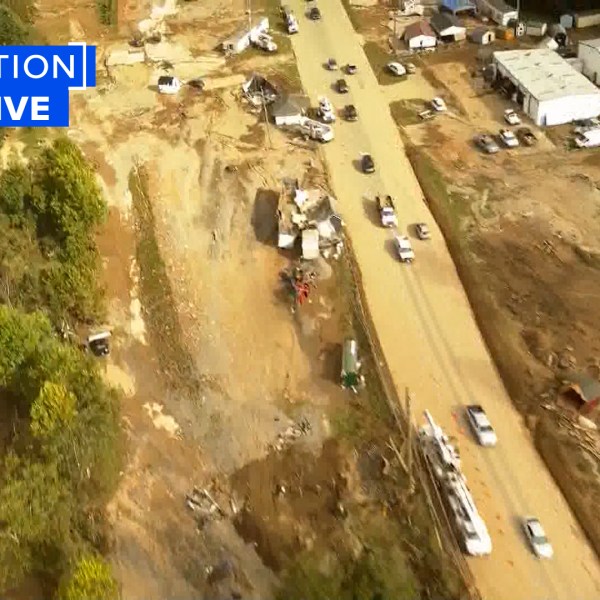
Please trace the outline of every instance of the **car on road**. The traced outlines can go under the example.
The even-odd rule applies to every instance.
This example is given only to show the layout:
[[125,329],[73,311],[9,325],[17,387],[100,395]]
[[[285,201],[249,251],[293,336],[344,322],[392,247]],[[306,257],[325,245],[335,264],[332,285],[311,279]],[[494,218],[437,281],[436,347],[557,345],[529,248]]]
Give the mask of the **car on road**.
[[350,63],[345,66],[345,71],[348,75],[352,75],[357,73],[358,69],[356,65]]
[[332,58],[329,58],[326,64],[326,68],[329,70],[334,71],[338,69],[338,65],[336,59]]
[[320,20],[322,17],[320,10],[318,7],[314,6],[310,10],[308,15],[310,20],[317,21],[315,20]]
[[394,234],[394,241],[399,260],[404,263],[412,263],[415,257],[410,240],[406,235]]
[[447,106],[445,102],[442,98],[438,97],[434,97],[431,102],[431,105],[436,112],[444,112],[447,110]]
[[336,83],[336,88],[337,92],[342,94],[347,93],[348,93],[349,89],[347,83],[345,79],[338,79]]
[[335,115],[333,111],[333,107],[327,98],[323,96],[319,98],[319,105],[317,111],[317,116],[321,119],[326,123],[332,123],[335,119]]
[[357,121],[358,119],[358,115],[357,110],[355,106],[350,104],[351,105],[346,105],[343,110],[343,113],[345,120],[350,121]]
[[375,172],[375,166],[374,161],[371,155],[367,153],[363,153],[361,156],[361,169],[363,173],[370,174]]
[[522,122],[516,112],[512,109],[506,109],[504,112],[504,118],[506,122],[510,125],[518,125]]
[[431,237],[430,231],[427,224],[422,222],[415,224],[415,229],[418,239],[423,240],[429,240]]
[[553,558],[553,549],[539,520],[534,517],[526,517],[523,522],[523,527],[525,534],[532,549],[536,556],[540,558]]
[[503,144],[508,148],[514,148],[519,146],[519,142],[514,132],[510,130],[506,129],[501,129],[499,132],[499,136]]
[[401,64],[397,62],[391,62],[386,65],[387,70],[396,76],[401,76],[406,75],[406,71],[405,67]]
[[534,146],[537,142],[537,138],[530,129],[526,127],[523,127],[518,129],[516,133],[518,138],[521,142],[523,144],[527,146]]
[[484,134],[479,134],[474,137],[474,143],[484,152],[488,154],[493,154],[498,153],[500,149],[498,145],[490,134]]
[[466,412],[468,419],[470,425],[480,445],[491,447],[497,445],[497,436],[482,406],[478,405],[470,405],[466,407]]

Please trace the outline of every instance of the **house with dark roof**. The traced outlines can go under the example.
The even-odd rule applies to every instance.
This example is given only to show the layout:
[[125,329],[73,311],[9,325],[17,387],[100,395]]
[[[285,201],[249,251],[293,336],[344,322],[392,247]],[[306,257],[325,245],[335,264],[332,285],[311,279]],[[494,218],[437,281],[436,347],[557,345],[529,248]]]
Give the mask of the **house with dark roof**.
[[443,13],[435,13],[430,19],[430,24],[432,28],[438,36],[441,41],[448,42],[463,40],[466,38],[466,29],[458,18],[454,15],[445,12]]
[[487,45],[492,43],[495,39],[495,32],[491,29],[483,26],[475,29],[470,32],[468,36],[469,40],[474,43],[483,45]]
[[411,50],[428,49],[437,47],[437,38],[435,33],[427,21],[423,20],[422,21],[418,21],[406,27],[403,34],[403,39]]

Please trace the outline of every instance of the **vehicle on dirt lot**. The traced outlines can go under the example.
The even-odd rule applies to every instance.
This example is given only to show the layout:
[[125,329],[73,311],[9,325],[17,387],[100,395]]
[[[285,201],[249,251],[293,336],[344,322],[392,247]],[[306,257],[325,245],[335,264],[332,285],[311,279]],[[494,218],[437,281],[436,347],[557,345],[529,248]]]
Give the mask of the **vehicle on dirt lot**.
[[415,224],[415,229],[418,239],[423,240],[429,240],[431,237],[430,231],[427,224],[422,222]]
[[540,558],[552,558],[553,554],[553,549],[538,519],[534,517],[525,517],[523,524],[523,528],[529,542],[535,555]]
[[537,142],[537,138],[529,128],[525,127],[517,129],[517,136],[524,145],[529,146],[534,146]]
[[363,173],[370,174],[375,172],[375,168],[374,161],[371,155],[367,153],[363,153],[361,156],[361,168]]
[[338,93],[345,94],[343,93],[348,93],[349,89],[347,83],[345,79],[338,79],[336,83],[336,88]]
[[488,134],[479,134],[474,137],[474,143],[484,152],[488,154],[493,154],[498,153],[500,149],[498,145],[494,140],[492,136]]
[[401,76],[406,75],[406,71],[405,67],[401,64],[397,62],[391,62],[386,65],[387,70],[396,76]]
[[355,106],[353,105],[346,105],[343,112],[345,120],[350,121],[357,121],[358,119],[358,114]]
[[518,125],[522,122],[516,112],[512,109],[506,109],[504,112],[504,118],[506,122],[510,125]]
[[576,133],[574,140],[575,145],[580,148],[588,148],[600,146],[600,128],[596,129],[591,129],[581,133]]
[[345,66],[345,72],[349,75],[351,75],[356,74],[356,73],[358,70],[357,66],[353,64],[350,63]]
[[321,13],[319,8],[315,6],[310,9],[309,14],[309,19],[314,21],[322,19],[321,18]]
[[444,112],[447,110],[447,106],[445,102],[442,98],[438,97],[434,97],[431,102],[431,105],[436,112]]
[[326,64],[328,70],[332,70],[333,71],[338,69],[338,65],[336,60],[333,58],[329,58]]
[[330,123],[335,121],[335,115],[333,111],[332,105],[326,97],[320,97],[319,100],[319,105],[317,111],[317,116],[322,119],[326,123]]
[[470,405],[466,407],[466,411],[469,423],[480,445],[491,447],[497,445],[497,436],[483,408],[479,405]]
[[499,135],[502,142],[507,148],[514,148],[519,146],[518,140],[514,132],[510,130],[506,129],[502,129],[499,131]]
[[400,261],[404,263],[412,263],[415,257],[410,240],[407,236],[398,234],[394,234],[394,240],[395,244],[397,253]]
[[389,195],[382,197],[378,195],[376,198],[377,207],[379,212],[381,224],[385,227],[397,227],[398,223],[394,203],[391,196]]
[[432,119],[435,117],[435,113],[431,110],[427,109],[418,113],[419,118],[424,121]]
[[413,63],[407,62],[409,63],[404,63],[404,67],[406,71],[408,74],[412,74],[416,73],[416,67]]

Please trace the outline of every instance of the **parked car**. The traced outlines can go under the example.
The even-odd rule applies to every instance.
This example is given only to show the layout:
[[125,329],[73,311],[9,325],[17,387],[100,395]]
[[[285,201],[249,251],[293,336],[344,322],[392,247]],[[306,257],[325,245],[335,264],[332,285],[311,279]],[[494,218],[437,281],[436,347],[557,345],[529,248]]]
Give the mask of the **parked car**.
[[415,257],[410,240],[407,236],[403,235],[395,234],[394,237],[395,245],[399,260],[404,263],[412,263]]
[[497,153],[500,149],[498,145],[494,140],[491,135],[487,134],[480,134],[475,136],[474,143],[484,152],[488,154],[493,154]]
[[364,173],[369,174],[375,172],[375,168],[374,161],[371,155],[367,153],[361,154],[361,168]]
[[333,71],[338,69],[338,65],[336,60],[333,58],[329,58],[326,64],[327,69]]
[[445,102],[442,98],[438,97],[434,97],[431,102],[431,105],[436,112],[444,112],[447,110],[447,106]]
[[357,121],[358,119],[358,115],[356,107],[353,105],[346,105],[343,112],[345,120],[350,121]]
[[552,558],[553,554],[553,549],[538,519],[534,517],[525,517],[523,524],[524,531],[531,546],[534,553],[541,558]]
[[497,443],[497,436],[483,408],[479,405],[468,405],[466,409],[467,416],[471,427],[479,443],[483,446],[495,446]]
[[352,75],[357,73],[358,69],[356,65],[350,63],[348,64],[347,64],[345,68],[345,72],[349,75]]
[[524,127],[518,129],[516,133],[518,138],[524,145],[529,146],[534,146],[537,142],[537,138],[529,128]]
[[504,112],[504,118],[506,122],[510,125],[518,125],[522,122],[521,121],[519,117],[515,111],[511,109],[506,109]]
[[348,93],[349,89],[347,83],[345,79],[338,79],[336,83],[336,88],[338,92],[344,94],[344,93]]
[[430,231],[427,224],[422,222],[415,224],[415,229],[417,236],[420,240],[429,240],[431,237]]
[[387,70],[396,76],[401,76],[406,75],[406,70],[403,65],[397,62],[391,62],[386,65]]
[[404,63],[404,67],[406,71],[408,74],[412,74],[416,73],[416,67],[413,63],[407,62],[409,63]]
[[309,18],[312,20],[320,20],[322,16],[319,8],[315,6],[310,9],[309,14]]
[[502,142],[507,148],[514,148],[519,146],[518,140],[514,132],[510,130],[506,129],[502,129],[499,131],[499,135]]

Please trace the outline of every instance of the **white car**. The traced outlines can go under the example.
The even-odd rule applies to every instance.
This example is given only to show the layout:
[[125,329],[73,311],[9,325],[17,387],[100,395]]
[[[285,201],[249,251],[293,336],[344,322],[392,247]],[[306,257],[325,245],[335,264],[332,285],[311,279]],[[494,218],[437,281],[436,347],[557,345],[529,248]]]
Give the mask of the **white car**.
[[506,147],[510,148],[514,148],[519,146],[519,142],[514,132],[510,130],[506,129],[501,129],[499,133],[501,140]]
[[504,112],[504,118],[506,122],[510,125],[518,125],[522,122],[521,121],[519,117],[515,111],[511,109],[506,109]]
[[415,224],[415,228],[417,236],[420,240],[429,240],[431,237],[430,231],[427,224],[421,222]]
[[413,249],[409,239],[407,236],[397,234],[394,236],[396,248],[399,260],[404,263],[412,263],[415,257]]
[[387,70],[391,72],[393,75],[397,76],[401,76],[406,75],[406,71],[405,67],[401,64],[397,62],[391,62],[387,64]]
[[467,415],[470,425],[473,430],[478,441],[481,445],[491,447],[497,445],[497,436],[483,408],[479,405],[470,405],[466,407]]
[[326,123],[330,123],[335,121],[335,116],[332,105],[326,97],[320,97],[319,100],[319,104],[317,113],[320,118]]
[[523,524],[524,531],[533,550],[533,551],[537,557],[549,559],[553,557],[553,549],[538,519],[534,517],[525,517]]
[[447,108],[445,101],[441,98],[440,97],[436,97],[431,100],[431,105],[435,111],[440,112],[444,112],[448,109]]

